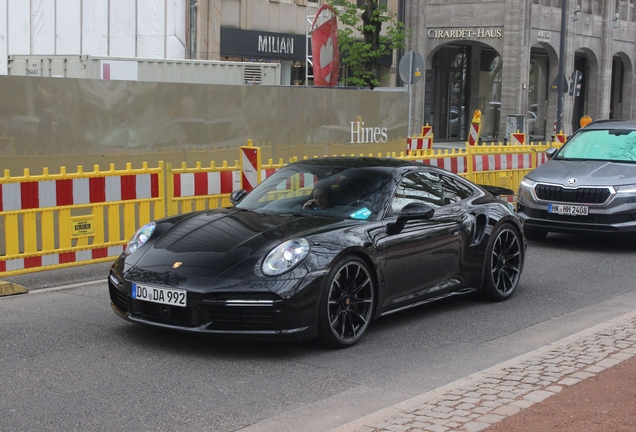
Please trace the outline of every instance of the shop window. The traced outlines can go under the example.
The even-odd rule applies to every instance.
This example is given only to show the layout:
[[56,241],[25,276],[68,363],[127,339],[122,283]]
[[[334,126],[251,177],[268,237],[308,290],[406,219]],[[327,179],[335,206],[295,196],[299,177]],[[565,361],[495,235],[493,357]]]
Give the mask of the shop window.
[[[378,5],[388,8],[388,0],[380,0]],[[366,4],[366,0],[357,0],[357,6],[360,7],[364,6]]]

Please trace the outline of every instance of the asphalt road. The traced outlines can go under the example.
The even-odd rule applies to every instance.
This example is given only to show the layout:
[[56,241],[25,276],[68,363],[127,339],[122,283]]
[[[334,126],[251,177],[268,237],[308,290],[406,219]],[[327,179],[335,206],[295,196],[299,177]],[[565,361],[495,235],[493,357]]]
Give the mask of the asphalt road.
[[479,371],[632,310],[636,310],[636,270],[632,262],[636,246],[634,239],[581,238],[551,234],[544,242],[531,242],[519,290],[507,303],[488,303],[475,298],[452,299],[393,315],[374,322],[363,340],[351,349],[329,350],[313,343],[289,344],[231,342],[149,328],[124,322],[110,309],[106,281],[108,265],[104,264],[31,274],[3,279],[26,286],[30,293],[0,298],[0,431],[53,430],[110,431],[116,430],[217,431],[325,431]]

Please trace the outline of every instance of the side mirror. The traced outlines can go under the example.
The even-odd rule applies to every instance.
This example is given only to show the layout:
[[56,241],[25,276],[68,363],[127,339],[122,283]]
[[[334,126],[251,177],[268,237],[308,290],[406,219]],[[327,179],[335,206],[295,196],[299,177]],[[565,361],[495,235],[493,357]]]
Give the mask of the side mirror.
[[247,195],[247,191],[243,189],[239,189],[232,192],[230,196],[230,200],[233,206],[237,204]]
[[550,159],[555,155],[558,150],[557,148],[550,148],[545,151],[547,157]]
[[400,210],[396,222],[387,224],[387,234],[391,235],[396,234],[402,231],[409,220],[423,220],[432,218],[436,210],[431,205],[423,203],[416,202],[408,204]]

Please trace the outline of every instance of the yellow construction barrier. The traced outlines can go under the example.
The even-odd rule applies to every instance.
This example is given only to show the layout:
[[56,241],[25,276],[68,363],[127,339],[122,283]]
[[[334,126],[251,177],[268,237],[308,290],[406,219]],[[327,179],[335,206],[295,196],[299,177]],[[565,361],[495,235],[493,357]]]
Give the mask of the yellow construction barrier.
[[152,220],[165,216],[164,172],[163,163],[156,168],[150,168],[144,163],[141,169],[133,169],[129,166],[123,170],[99,171],[97,165],[92,172],[84,172],[81,166],[75,173],[68,173],[63,166],[59,174],[50,174],[46,168],[42,175],[32,176],[27,169],[22,176],[11,177],[7,170],[0,179],[0,228],[4,241],[0,243],[0,275],[10,275],[31,272],[35,270],[69,267],[74,265],[107,261],[120,254],[129,239],[138,227]]
[[[145,162],[140,169],[133,169],[129,163],[124,170],[115,170],[113,165],[105,172],[94,166],[92,172],[84,172],[81,166],[73,173],[68,173],[63,166],[59,174],[50,174],[45,167],[42,175],[32,176],[27,169],[23,175],[12,177],[7,170],[0,179],[0,233],[4,234],[0,247],[0,277],[36,271],[112,260],[122,252],[127,241],[139,227],[150,221],[166,216],[230,206],[230,194],[241,187],[246,176],[263,180],[288,163],[297,161],[298,157],[290,157],[287,163],[280,159],[275,163],[270,159],[265,163],[258,163],[251,157],[246,157],[246,163],[235,161],[231,166],[225,161],[219,168],[212,163],[206,168],[199,161],[189,168],[184,161],[178,169],[159,161],[157,168],[149,168]],[[388,157],[419,161],[452,171],[478,184],[502,186],[516,191],[522,178],[530,171],[547,160],[544,151],[561,144],[555,143],[504,146],[501,142],[475,146],[467,142],[464,149],[444,150],[417,150],[408,153],[350,153],[341,155]],[[239,151],[254,150],[254,155],[260,152],[249,143]],[[261,171],[254,177],[254,168]],[[309,193],[310,188],[298,192]]]

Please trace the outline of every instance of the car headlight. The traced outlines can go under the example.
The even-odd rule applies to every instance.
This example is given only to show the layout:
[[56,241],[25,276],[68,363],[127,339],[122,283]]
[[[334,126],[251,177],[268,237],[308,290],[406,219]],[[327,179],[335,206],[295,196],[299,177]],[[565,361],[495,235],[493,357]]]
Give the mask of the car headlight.
[[150,238],[156,227],[156,222],[150,222],[139,229],[132,237],[128,243],[124,253],[129,256],[145,243]]
[[633,184],[629,185],[615,186],[616,193],[632,193],[632,194],[636,193],[636,184]]
[[310,248],[309,243],[306,239],[302,238],[287,241],[274,248],[267,256],[263,262],[262,266],[262,270],[265,275],[272,276],[279,275],[294,268],[297,265],[308,255]]
[[532,189],[536,182],[525,177],[521,180],[519,187],[518,196],[522,201],[525,197],[526,198],[530,199],[532,196]]
[[536,182],[525,177],[522,180],[520,183],[520,187],[530,189],[536,184]]

